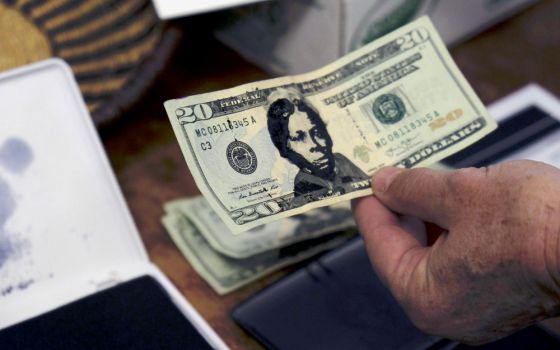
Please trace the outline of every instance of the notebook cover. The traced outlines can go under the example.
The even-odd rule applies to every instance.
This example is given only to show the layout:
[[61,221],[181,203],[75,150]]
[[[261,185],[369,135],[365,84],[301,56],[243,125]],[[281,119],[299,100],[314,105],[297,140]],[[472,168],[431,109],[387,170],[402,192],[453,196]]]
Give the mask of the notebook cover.
[[560,349],[560,340],[558,336],[537,325],[533,325],[505,338],[485,345],[473,347],[423,333],[412,325],[386,288],[382,285],[370,267],[363,240],[357,238],[269,287],[236,307],[232,314],[233,319],[243,328],[269,349],[284,349],[288,350],[307,349],[316,349],[327,350],[331,349],[438,350],[513,350],[536,349],[545,350]]
[[58,349],[213,349],[178,309],[160,284],[153,277],[143,276],[78,300],[69,304],[0,331],[0,343],[2,349],[39,349],[43,350]]
[[269,348],[276,349],[424,349],[438,342],[440,338],[422,333],[413,326],[387,289],[380,282],[371,268],[362,239],[355,240],[313,262],[309,265],[259,293],[244,303],[235,308],[232,315],[235,321]]

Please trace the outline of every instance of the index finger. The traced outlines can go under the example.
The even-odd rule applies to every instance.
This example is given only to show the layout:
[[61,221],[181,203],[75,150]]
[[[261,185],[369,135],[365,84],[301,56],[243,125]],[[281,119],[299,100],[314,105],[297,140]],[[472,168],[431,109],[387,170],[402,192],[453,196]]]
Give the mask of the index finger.
[[426,252],[428,248],[424,247],[423,240],[414,233],[406,230],[401,223],[399,217],[388,209],[375,196],[368,196],[353,201],[354,216],[365,243],[368,254],[374,269],[378,275],[393,291],[401,271],[405,271],[413,267]]

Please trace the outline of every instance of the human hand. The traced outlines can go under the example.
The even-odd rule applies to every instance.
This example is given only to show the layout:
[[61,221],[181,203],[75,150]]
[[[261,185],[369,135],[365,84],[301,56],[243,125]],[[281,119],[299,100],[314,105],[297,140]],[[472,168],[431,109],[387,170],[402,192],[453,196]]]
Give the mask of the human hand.
[[[478,344],[497,339],[537,321],[560,314],[560,170],[546,164],[529,161],[516,161],[479,169],[472,168],[453,171],[437,171],[423,168],[417,169],[384,168],[375,175],[372,184],[375,195],[353,201],[354,214],[374,269],[399,302],[413,323],[422,331],[471,344]],[[431,247],[427,245],[425,222],[434,223],[446,230]]]

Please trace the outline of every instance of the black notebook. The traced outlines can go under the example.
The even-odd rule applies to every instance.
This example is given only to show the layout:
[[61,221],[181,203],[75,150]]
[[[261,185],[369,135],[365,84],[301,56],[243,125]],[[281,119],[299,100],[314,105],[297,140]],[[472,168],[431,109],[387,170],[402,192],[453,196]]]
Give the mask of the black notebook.
[[67,349],[164,349],[200,350],[212,348],[176,306],[161,285],[152,277],[144,276],[91,295],[54,310],[0,331],[0,349],[46,350]]
[[[363,242],[360,238],[356,238],[342,247],[320,258],[255,295],[234,309],[232,316],[237,323],[269,349],[295,350],[300,349],[341,350],[339,349],[366,350],[376,349],[389,350],[416,350],[471,349],[471,347],[424,333],[414,327],[389,292],[381,283],[371,268]],[[545,350],[560,349],[560,341],[547,331],[537,326],[531,326],[507,338],[473,349],[541,349]]]
[[264,290],[236,308],[233,313],[234,320],[269,348],[275,349],[425,349],[438,342],[440,338],[422,333],[413,326],[388,291],[376,277],[371,267],[361,239],[355,240],[313,262],[304,268]]

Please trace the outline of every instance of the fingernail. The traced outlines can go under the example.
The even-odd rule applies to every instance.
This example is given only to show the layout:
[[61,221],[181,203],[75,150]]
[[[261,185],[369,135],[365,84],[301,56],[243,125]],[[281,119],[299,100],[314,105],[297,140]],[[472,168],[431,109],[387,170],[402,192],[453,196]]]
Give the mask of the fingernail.
[[381,193],[386,191],[395,177],[405,169],[394,167],[385,167],[379,171],[374,175],[372,183],[373,183],[373,189],[374,193]]

